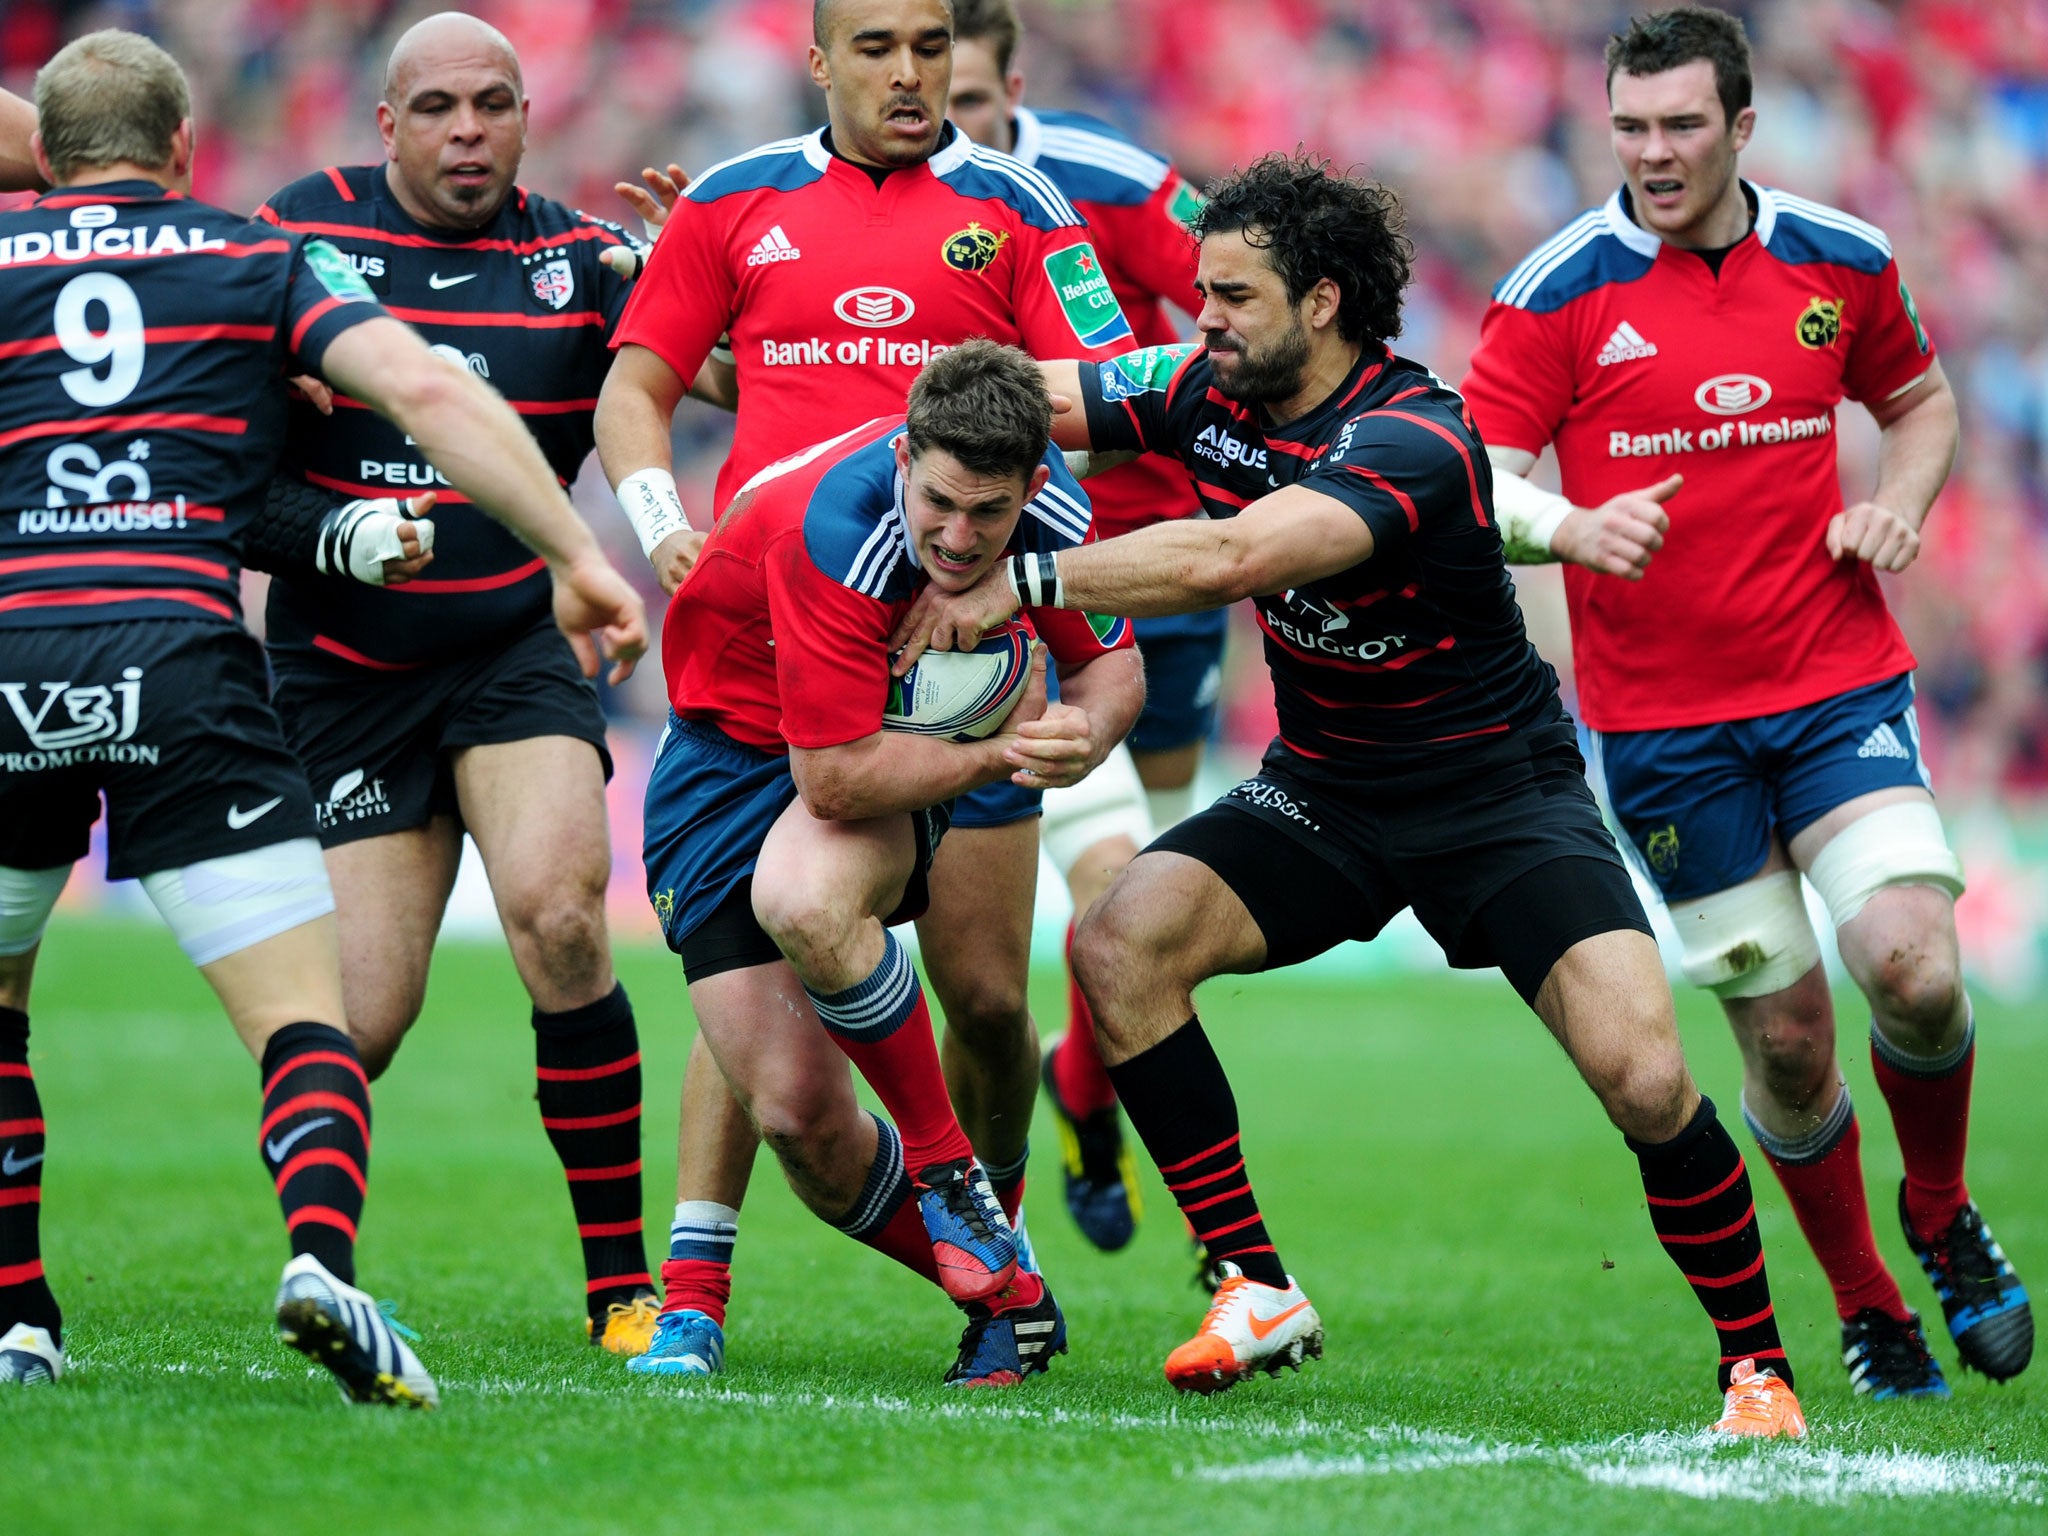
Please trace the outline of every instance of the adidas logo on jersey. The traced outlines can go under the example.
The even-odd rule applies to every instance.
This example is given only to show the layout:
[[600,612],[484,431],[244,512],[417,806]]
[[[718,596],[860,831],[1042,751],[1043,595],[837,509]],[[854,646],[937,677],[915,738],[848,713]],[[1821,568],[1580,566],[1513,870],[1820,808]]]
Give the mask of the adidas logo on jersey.
[[746,259],[746,264],[751,267],[780,262],[794,261],[800,258],[802,252],[791,243],[780,226],[775,224],[755,245]]
[[1889,723],[1881,723],[1871,732],[1858,749],[1858,757],[1863,759],[1890,758],[1910,760],[1912,753],[1900,739]]
[[1655,356],[1658,350],[1655,344],[1647,341],[1630,323],[1623,321],[1616,328],[1596,357],[1596,364],[1603,366]]

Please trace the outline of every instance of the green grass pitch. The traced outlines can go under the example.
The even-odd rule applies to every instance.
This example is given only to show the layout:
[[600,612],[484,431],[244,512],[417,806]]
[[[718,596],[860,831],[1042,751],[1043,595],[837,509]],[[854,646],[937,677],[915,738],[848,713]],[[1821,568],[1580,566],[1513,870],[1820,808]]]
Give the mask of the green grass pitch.
[[[37,980],[32,1054],[50,1125],[44,1220],[49,1269],[66,1307],[72,1371],[57,1388],[0,1397],[0,1529],[8,1532],[583,1531],[1231,1531],[1546,1532],[1841,1531],[2040,1532],[2048,1527],[2048,1363],[2003,1390],[1959,1373],[1937,1321],[1936,1348],[1957,1388],[1953,1403],[1873,1405],[1848,1394],[1826,1289],[1769,1175],[1752,1159],[1776,1289],[1814,1434],[1804,1446],[1711,1446],[1696,1433],[1715,1414],[1711,1332],[1650,1235],[1632,1162],[1556,1049],[1503,983],[1443,978],[1334,987],[1269,978],[1217,982],[1202,1005],[1235,1080],[1266,1215],[1329,1329],[1326,1360],[1213,1400],[1176,1402],[1158,1367],[1203,1311],[1170,1202],[1148,1170],[1148,1217],[1124,1255],[1085,1250],[1059,1204],[1056,1140],[1041,1120],[1028,1210],[1036,1244],[1071,1321],[1072,1353],[1019,1391],[959,1396],[936,1385],[957,1339],[957,1316],[934,1293],[805,1216],[763,1158],[738,1246],[728,1372],[714,1384],[650,1385],[583,1344],[577,1260],[567,1197],[532,1104],[526,1004],[501,947],[445,945],[422,1024],[380,1085],[362,1278],[416,1327],[445,1404],[431,1416],[355,1410],[271,1335],[267,1308],[286,1246],[255,1146],[257,1074],[167,937],[155,927],[69,921],[53,929]],[[2048,1198],[2040,1106],[2048,1089],[2048,1035],[2037,1009],[1983,1005],[1971,1186],[2023,1276],[2048,1287]],[[648,1073],[648,1231],[666,1233],[676,1087],[690,1030],[679,972],[667,956],[637,949],[620,961],[638,1008]],[[1880,1241],[1916,1306],[1935,1309],[1889,1215],[1899,1164],[1851,999],[1842,999]],[[1737,1060],[1709,999],[1681,999],[1695,1070],[1733,1119]],[[1064,990],[1042,975],[1040,1018],[1058,1021]]]

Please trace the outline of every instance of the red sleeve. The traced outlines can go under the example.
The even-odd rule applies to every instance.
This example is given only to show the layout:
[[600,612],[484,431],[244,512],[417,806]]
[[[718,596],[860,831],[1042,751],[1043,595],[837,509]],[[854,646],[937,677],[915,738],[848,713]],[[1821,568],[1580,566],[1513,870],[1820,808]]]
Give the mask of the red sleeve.
[[1575,393],[1566,325],[1561,312],[1541,315],[1497,302],[1490,304],[1461,390],[1484,443],[1540,454],[1551,441],[1571,408]]
[[1088,204],[1087,215],[1123,277],[1134,287],[1191,314],[1198,303],[1193,291],[1200,248],[1175,210],[1199,207],[1199,197],[1178,173],[1170,173],[1159,189],[1143,204],[1113,206]]
[[1859,402],[1880,403],[1910,387],[1931,368],[1936,352],[1920,321],[1913,300],[1895,262],[1889,262],[1879,274],[1861,281],[1864,314],[1846,317],[1852,326],[1843,379],[1845,394]]
[[766,553],[763,569],[782,715],[781,735],[792,748],[817,749],[858,741],[881,730],[889,682],[888,642],[898,611],[895,606],[857,593],[826,575],[810,559],[800,527],[774,540]]
[[1041,608],[1026,609],[1026,616],[1047,647],[1049,660],[1062,675],[1100,657],[1133,646],[1133,627],[1129,620],[1118,617],[1094,616],[1078,611]]
[[1083,224],[1046,231],[1021,221],[1018,229],[1019,259],[1013,263],[1012,305],[1025,351],[1040,359],[1079,357],[1100,360],[1132,350],[1135,336]]
[[633,343],[657,353],[686,384],[694,380],[712,347],[729,326],[735,303],[736,281],[725,255],[725,219],[718,211],[720,204],[693,203],[686,197],[675,206],[631,292],[611,340],[614,347]]

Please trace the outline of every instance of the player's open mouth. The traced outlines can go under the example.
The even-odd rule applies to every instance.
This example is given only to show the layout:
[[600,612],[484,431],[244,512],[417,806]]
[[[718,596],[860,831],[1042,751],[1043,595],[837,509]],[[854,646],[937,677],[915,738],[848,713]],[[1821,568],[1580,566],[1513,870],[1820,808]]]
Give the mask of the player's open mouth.
[[1684,182],[1669,178],[1649,178],[1642,183],[1644,195],[1647,199],[1661,206],[1667,206],[1679,200],[1684,193]]
[[466,186],[485,185],[491,178],[492,173],[489,166],[474,162],[464,162],[449,168],[444,174],[445,179]]
[[885,121],[890,127],[906,133],[921,134],[929,128],[930,117],[922,108],[910,106],[897,106],[886,116]]
[[963,555],[955,554],[939,544],[935,543],[929,547],[929,556],[935,566],[954,572],[964,572],[969,570],[977,563],[979,556],[973,552]]

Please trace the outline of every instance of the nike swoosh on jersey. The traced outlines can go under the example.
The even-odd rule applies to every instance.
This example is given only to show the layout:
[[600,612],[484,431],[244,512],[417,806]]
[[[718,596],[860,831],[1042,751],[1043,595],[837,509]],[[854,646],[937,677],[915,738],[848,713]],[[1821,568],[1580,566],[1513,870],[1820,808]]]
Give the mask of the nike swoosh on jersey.
[[0,1175],[11,1177],[42,1162],[47,1154],[42,1152],[27,1158],[17,1158],[15,1148],[11,1145],[0,1158]]
[[1254,1310],[1247,1315],[1247,1323],[1255,1338],[1263,1340],[1288,1319],[1306,1309],[1309,1303],[1305,1300],[1269,1318],[1261,1319]]
[[280,795],[246,812],[242,811],[238,805],[231,805],[226,817],[229,828],[237,831],[245,828],[281,804],[283,797]]
[[335,1122],[336,1116],[328,1115],[303,1123],[281,1138],[275,1138],[265,1141],[265,1154],[274,1162],[282,1162],[296,1142],[314,1130]]
[[442,280],[438,273],[430,274],[429,281],[430,288],[439,291],[469,281],[480,274],[474,273],[465,274]]

